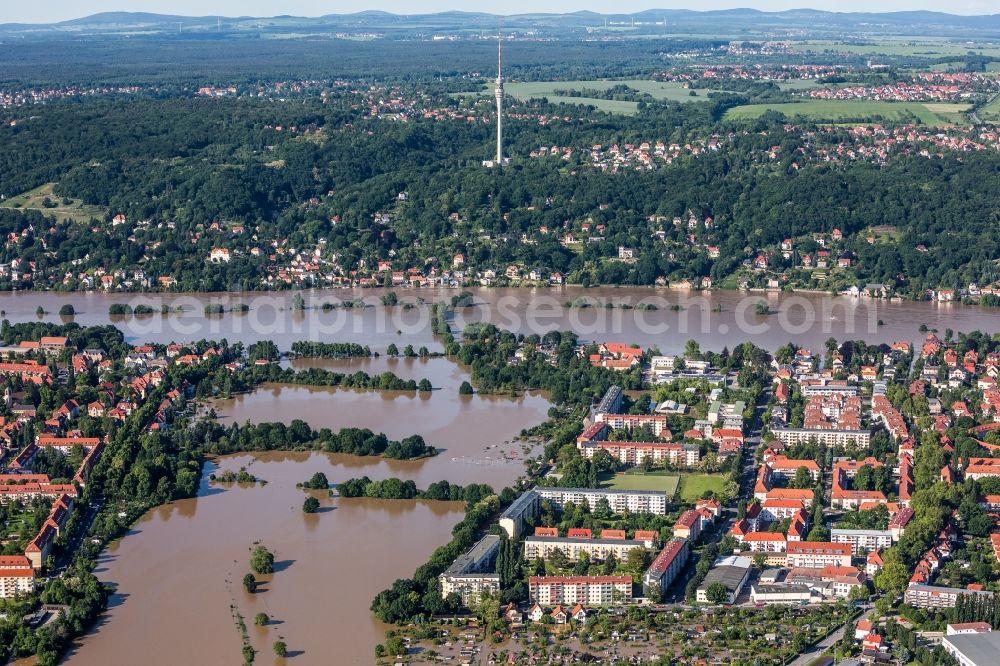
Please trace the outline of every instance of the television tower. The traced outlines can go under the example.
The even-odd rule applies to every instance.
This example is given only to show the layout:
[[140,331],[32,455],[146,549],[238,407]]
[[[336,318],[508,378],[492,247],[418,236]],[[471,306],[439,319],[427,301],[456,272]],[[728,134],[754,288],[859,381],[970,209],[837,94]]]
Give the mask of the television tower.
[[496,162],[497,166],[503,166],[503,131],[502,126],[503,108],[504,90],[502,74],[502,32],[498,34],[498,72],[496,80],[495,93],[497,109],[497,143]]

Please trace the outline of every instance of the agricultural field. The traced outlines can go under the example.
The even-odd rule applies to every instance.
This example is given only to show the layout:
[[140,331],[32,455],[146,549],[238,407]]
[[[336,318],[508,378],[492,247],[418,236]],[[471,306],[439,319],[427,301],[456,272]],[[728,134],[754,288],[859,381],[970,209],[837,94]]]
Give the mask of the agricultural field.
[[908,41],[884,40],[878,43],[866,44],[847,44],[830,41],[813,41],[793,42],[790,47],[792,51],[820,53],[826,51],[864,55],[943,57],[948,56],[963,56],[971,53],[990,56],[1000,56],[1000,44],[988,42],[980,43],[939,41],[924,41],[912,40]]
[[624,473],[615,475],[605,483],[605,487],[621,490],[653,490],[662,491],[673,497],[677,490],[680,480],[680,475],[673,473],[659,474]]
[[12,208],[30,210],[38,210],[47,216],[60,220],[69,219],[75,222],[89,222],[92,218],[103,219],[107,216],[107,210],[99,206],[86,205],[82,201],[69,199],[65,200],[57,195],[53,194],[54,183],[48,183],[34,189],[0,202],[0,208]]
[[721,492],[725,483],[726,477],[720,474],[683,474],[680,480],[680,496],[683,501],[692,502],[698,499],[707,491]]
[[985,121],[1000,122],[1000,94],[988,104],[980,109],[978,112],[979,117]]
[[801,102],[744,105],[730,109],[726,114],[726,119],[752,119],[772,110],[782,113],[790,118],[799,115],[816,122],[838,123],[845,122],[918,121],[929,126],[952,124],[963,120],[962,112],[968,109],[968,105],[960,104],[840,100],[808,100]]

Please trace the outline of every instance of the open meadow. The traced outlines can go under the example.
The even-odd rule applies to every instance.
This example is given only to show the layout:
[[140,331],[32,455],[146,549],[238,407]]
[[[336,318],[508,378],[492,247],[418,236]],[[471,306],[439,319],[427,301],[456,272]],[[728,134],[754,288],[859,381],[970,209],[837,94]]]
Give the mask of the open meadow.
[[918,122],[932,126],[954,124],[963,120],[962,112],[968,109],[968,105],[963,104],[843,100],[808,99],[804,101],[767,104],[752,104],[735,107],[727,111],[725,117],[732,120],[755,119],[768,111],[776,111],[788,117],[802,116],[813,122],[826,123],[897,121],[906,122]]
[[47,216],[60,220],[69,219],[75,222],[89,222],[93,217],[102,220],[106,217],[107,212],[104,208],[85,204],[81,201],[73,199],[65,199],[53,193],[54,183],[47,183],[34,189],[12,197],[0,202],[0,208],[7,208],[29,210],[38,210]]

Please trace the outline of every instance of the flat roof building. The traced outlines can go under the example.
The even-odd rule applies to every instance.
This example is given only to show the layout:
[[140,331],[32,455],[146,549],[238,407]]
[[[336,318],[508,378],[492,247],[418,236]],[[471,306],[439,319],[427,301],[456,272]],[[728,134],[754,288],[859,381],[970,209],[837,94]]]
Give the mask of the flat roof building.
[[457,592],[462,598],[463,603],[467,606],[478,601],[484,592],[497,593],[500,587],[499,574],[495,573],[495,563],[501,540],[499,535],[486,535],[468,551],[457,558],[439,577],[442,598]]
[[540,495],[533,490],[529,490],[524,493],[508,506],[499,519],[499,525],[507,534],[509,538],[514,539],[518,538],[524,530],[525,521],[537,517],[540,507]]
[[541,498],[546,499],[553,503],[557,508],[561,508],[566,502],[572,502],[579,507],[585,503],[593,510],[602,498],[607,500],[612,511],[616,513],[622,513],[627,510],[634,513],[652,513],[658,515],[665,515],[668,511],[669,502],[666,493],[658,491],[624,490],[577,488],[536,487],[535,491]]
[[1000,654],[1000,632],[989,632],[985,633],[951,635],[945,636],[942,640],[942,646],[948,654],[952,656],[961,666],[992,666],[998,663],[998,654]]
[[524,545],[524,556],[526,560],[532,560],[536,558],[550,559],[557,549],[571,561],[577,561],[582,553],[586,553],[591,559],[604,560],[612,553],[620,562],[634,549],[645,550],[645,543],[641,541],[609,538],[588,539],[534,536],[525,538]]
[[748,579],[753,563],[750,557],[734,555],[718,559],[708,572],[702,583],[697,589],[696,600],[700,602],[709,602],[707,595],[707,588],[714,583],[721,583],[726,587],[728,595],[724,602],[732,604],[740,594]]

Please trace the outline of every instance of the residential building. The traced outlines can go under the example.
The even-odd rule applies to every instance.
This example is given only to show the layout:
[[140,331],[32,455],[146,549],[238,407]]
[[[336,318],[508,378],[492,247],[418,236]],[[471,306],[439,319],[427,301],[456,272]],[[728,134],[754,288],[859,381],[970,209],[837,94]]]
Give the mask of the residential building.
[[696,541],[700,535],[701,529],[702,516],[700,512],[692,509],[684,512],[675,523],[673,527],[673,533],[674,537],[683,538],[692,541]]
[[549,500],[559,509],[566,502],[573,502],[577,507],[586,503],[592,510],[600,499],[606,499],[613,512],[622,513],[627,510],[633,513],[640,512],[661,515],[667,514],[669,503],[666,493],[658,491],[639,491],[604,489],[536,487],[534,491],[540,498]]
[[953,588],[929,585],[918,583],[910,583],[904,595],[905,603],[920,608],[954,608],[960,595],[971,595],[993,597],[993,592],[981,590],[973,590],[962,588]]
[[529,580],[529,596],[532,601],[543,605],[568,604],[581,604],[589,606],[604,606],[616,603],[625,603],[632,600],[632,580],[630,576],[531,576]]
[[644,594],[648,596],[652,593],[653,586],[657,586],[661,593],[669,588],[679,574],[683,570],[688,558],[690,550],[688,539],[674,538],[664,546],[645,573],[643,579]]
[[608,556],[613,554],[618,561],[624,561],[630,551],[634,549],[645,550],[645,545],[643,541],[610,538],[588,539],[582,539],[536,536],[531,536],[524,539],[524,556],[526,560],[532,560],[536,558],[549,559],[557,549],[572,561],[577,561],[582,553],[586,553],[593,560],[605,560]]
[[495,563],[501,540],[498,535],[486,535],[467,552],[457,558],[439,577],[441,596],[446,597],[453,592],[459,594],[466,606],[478,602],[484,592],[495,593],[501,588],[499,574],[495,573]]
[[28,565],[20,568],[0,568],[0,599],[12,598],[17,596],[30,594],[34,589],[34,583],[35,571]]
[[821,568],[832,565],[839,566],[850,566],[853,550],[850,544],[825,542],[788,542],[786,550],[787,567]]
[[788,446],[813,441],[831,447],[840,446],[848,448],[862,448],[867,447],[870,441],[871,432],[864,430],[814,429],[799,428],[779,428],[772,431],[777,439]]
[[589,441],[580,446],[581,453],[588,459],[592,458],[597,452],[602,450],[606,451],[614,458],[628,465],[640,465],[647,461],[657,465],[667,462],[677,466],[691,467],[697,465],[700,459],[700,447],[696,444],[673,442],[637,442],[615,441]]
[[533,490],[528,490],[516,499],[501,515],[499,519],[499,525],[507,534],[510,539],[517,539],[523,531],[526,520],[532,520],[537,516],[540,508],[540,495]]
[[875,550],[880,550],[890,547],[893,542],[892,532],[885,530],[848,529],[835,528],[831,529],[831,543],[846,543],[851,544],[855,554],[863,554]]

